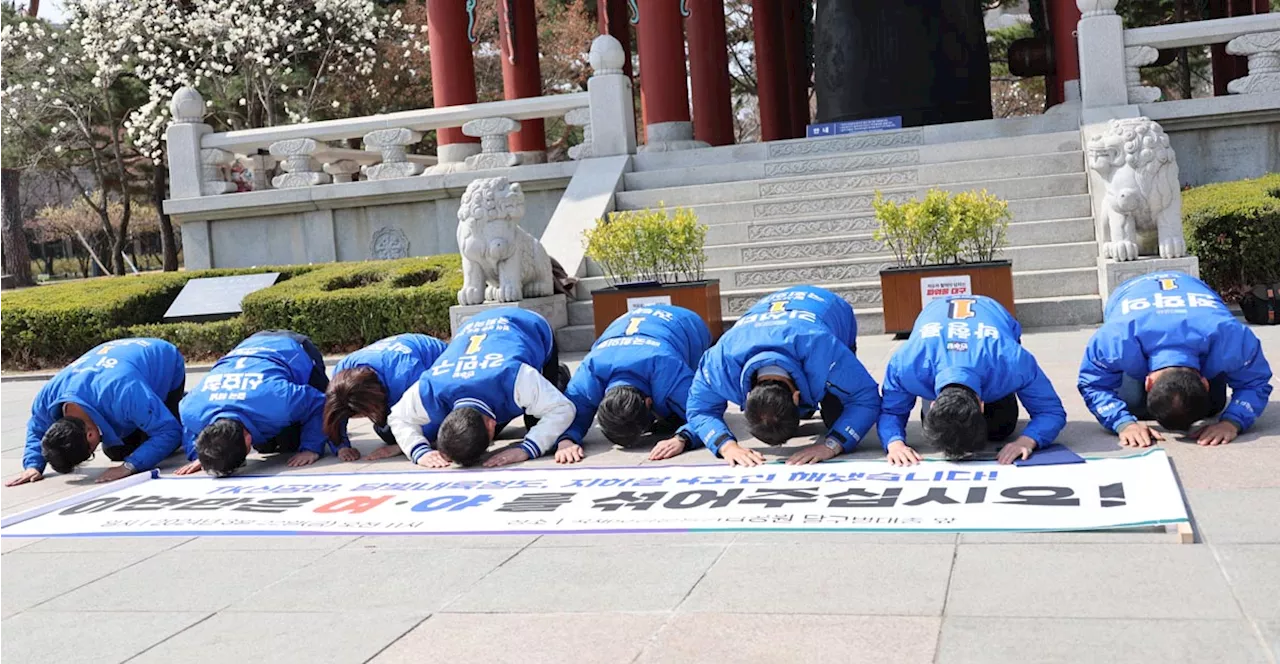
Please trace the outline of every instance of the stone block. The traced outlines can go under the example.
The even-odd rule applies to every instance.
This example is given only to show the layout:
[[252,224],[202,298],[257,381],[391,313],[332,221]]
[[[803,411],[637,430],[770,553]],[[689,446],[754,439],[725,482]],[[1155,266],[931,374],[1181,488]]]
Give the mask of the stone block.
[[1086,619],[1000,618],[997,623],[1008,629],[992,629],[994,618],[947,616],[944,621],[938,645],[937,661],[959,664],[1023,664],[1029,662],[1124,662],[1128,664],[1167,664],[1171,662],[1206,662],[1261,663],[1268,660],[1246,620],[1192,620]]
[[515,613],[559,611],[593,613],[615,611],[670,611],[680,604],[724,550],[724,545],[695,546],[593,546],[574,550],[572,564],[565,564],[564,550],[553,548],[527,548],[487,576],[449,607],[449,611],[487,613]]
[[1104,301],[1109,298],[1111,292],[1121,284],[1129,279],[1146,274],[1167,271],[1180,271],[1199,278],[1198,258],[1193,256],[1171,259],[1146,257],[1133,261],[1116,262],[1110,259],[1098,257],[1099,292]]
[[563,293],[550,296],[535,298],[528,298],[515,302],[488,302],[477,305],[455,305],[450,307],[450,314],[451,332],[454,333],[471,318],[480,313],[501,307],[517,307],[535,312],[543,316],[551,326],[553,331],[568,326],[568,303],[567,298]]

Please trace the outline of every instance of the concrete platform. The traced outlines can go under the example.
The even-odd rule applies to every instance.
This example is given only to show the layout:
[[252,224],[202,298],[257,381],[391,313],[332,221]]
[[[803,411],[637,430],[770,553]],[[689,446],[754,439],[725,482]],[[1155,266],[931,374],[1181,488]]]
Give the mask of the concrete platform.
[[[1253,430],[1223,448],[1201,448],[1180,438],[1164,442],[1185,490],[1199,541],[1184,546],[1163,533],[942,534],[764,533],[430,537],[181,537],[32,540],[0,539],[4,663],[154,662],[390,663],[765,662],[1011,662],[1273,662],[1280,654],[1280,406],[1275,400]],[[1023,337],[1061,394],[1070,420],[1060,440],[1083,454],[1126,454],[1088,414],[1075,389],[1076,370],[1091,328],[1034,329]],[[7,478],[19,472],[26,417],[39,382],[5,382],[0,397],[0,472]],[[92,476],[111,463],[100,455],[83,472],[0,491],[0,509],[8,515],[91,487]],[[330,458],[300,470],[253,455],[249,471],[295,474],[411,469],[406,460],[342,463]],[[613,450],[594,429],[587,439],[588,465],[645,465],[644,452]],[[880,376],[897,342],[883,336],[863,336],[858,351],[873,376]],[[1274,364],[1280,359],[1280,327],[1254,328]],[[354,444],[365,453],[381,445],[366,424],[353,429]],[[878,459],[882,453],[873,433],[853,457]],[[704,450],[675,458],[679,464],[714,461]],[[175,456],[164,463],[166,472],[181,464]],[[741,416],[731,412],[730,426],[741,427]]]

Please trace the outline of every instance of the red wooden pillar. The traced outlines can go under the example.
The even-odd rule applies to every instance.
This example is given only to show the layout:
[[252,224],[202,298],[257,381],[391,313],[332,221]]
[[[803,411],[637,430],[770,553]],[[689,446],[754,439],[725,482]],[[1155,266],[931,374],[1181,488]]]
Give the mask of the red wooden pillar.
[[785,52],[784,63],[787,81],[787,94],[790,123],[790,138],[804,137],[809,119],[807,64],[805,58],[803,26],[800,16],[800,2],[784,1],[782,11]]
[[629,77],[633,77],[633,71],[631,57],[631,27],[627,0],[598,0],[598,11],[597,20],[599,33],[612,36],[619,41],[626,56],[623,68],[624,73]]
[[655,125],[672,122],[690,122],[683,28],[679,0],[640,0],[639,4],[639,20],[638,33],[641,87],[644,101],[646,130]]
[[783,22],[782,3],[790,0],[753,0],[752,20],[754,33],[755,61],[761,140],[766,141],[785,139],[791,136],[790,102],[788,97],[787,68],[785,61],[785,40]]
[[[428,33],[434,104],[436,108],[476,103],[477,99],[473,54],[468,32],[468,16],[464,2],[428,2]],[[438,146],[459,145],[463,149],[445,150],[441,154],[442,161],[458,161],[467,156],[478,153],[479,138],[466,136],[459,127],[438,130],[437,135]],[[478,144],[473,148],[468,144]]]
[[[503,72],[504,98],[508,100],[541,96],[542,90],[540,73],[536,7],[533,0],[497,0],[497,11],[500,33],[499,37]],[[545,153],[546,147],[544,121],[540,119],[521,120],[521,130],[509,136],[510,150],[514,153],[538,152]]]
[[[1226,43],[1211,45],[1211,63],[1215,97],[1229,94],[1227,85],[1231,81],[1248,75],[1247,58],[1226,54]],[[1222,18],[1266,13],[1270,12],[1268,0],[1211,0],[1209,7],[1209,18]]]
[[687,4],[690,15],[687,21],[689,62],[692,91],[694,138],[714,146],[732,144],[734,140],[730,83],[729,79],[725,13],[723,0],[692,0]]
[[1080,75],[1078,41],[1075,33],[1082,16],[1075,0],[1049,0],[1047,10],[1049,26],[1052,36],[1054,55],[1055,73],[1052,78],[1054,85],[1048,96],[1051,104],[1065,101],[1068,97],[1064,90],[1069,87],[1074,89],[1070,97],[1078,99]]

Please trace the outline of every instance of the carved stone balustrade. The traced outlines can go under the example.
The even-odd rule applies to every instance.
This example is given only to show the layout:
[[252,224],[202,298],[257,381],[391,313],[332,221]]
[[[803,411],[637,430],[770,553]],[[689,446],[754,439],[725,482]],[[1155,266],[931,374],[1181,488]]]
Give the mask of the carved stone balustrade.
[[1228,54],[1248,57],[1248,75],[1228,83],[1228,92],[1235,94],[1244,94],[1280,91],[1280,30],[1242,35],[1230,41],[1226,48]]
[[323,167],[324,172],[332,175],[334,183],[345,183],[354,181],[356,175],[361,172],[361,165],[353,160],[347,159],[341,159],[336,161],[325,163]]
[[284,172],[272,178],[272,186],[278,189],[306,187],[332,182],[330,175],[320,172],[313,155],[321,146],[317,141],[308,138],[279,141],[272,143],[269,150],[271,155],[282,159],[280,167]]
[[423,172],[423,165],[407,160],[407,147],[415,144],[422,140],[422,134],[405,128],[379,129],[363,136],[364,150],[381,152],[382,158],[381,163],[364,167],[362,171],[368,180],[382,180],[414,176]]
[[593,156],[592,143],[591,114],[589,106],[572,110],[564,116],[566,124],[573,126],[579,126],[583,128],[583,140],[580,144],[569,147],[568,152],[571,159],[577,160],[590,158]]
[[1159,51],[1155,48],[1148,46],[1138,46],[1125,48],[1125,69],[1128,100],[1130,104],[1151,103],[1158,101],[1162,94],[1161,88],[1142,85],[1140,73],[1140,68],[1155,63],[1159,56]]
[[227,151],[215,148],[205,148],[200,151],[201,171],[201,195],[206,196],[236,192],[236,184],[229,181],[227,170],[235,160],[235,155]]
[[464,124],[462,130],[464,135],[481,138],[481,154],[470,156],[465,161],[470,170],[479,170],[512,167],[520,163],[519,157],[508,151],[508,134],[520,131],[521,123],[515,120],[500,117],[473,120]]

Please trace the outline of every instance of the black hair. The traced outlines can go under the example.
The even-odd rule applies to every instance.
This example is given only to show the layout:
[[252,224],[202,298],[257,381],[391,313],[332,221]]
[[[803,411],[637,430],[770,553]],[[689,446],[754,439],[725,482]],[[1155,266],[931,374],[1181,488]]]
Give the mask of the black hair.
[[243,424],[233,419],[217,419],[204,428],[197,437],[195,445],[199,461],[205,471],[218,477],[224,477],[232,474],[235,470],[244,465],[248,452],[244,436],[245,430]]
[[979,451],[987,444],[987,425],[979,398],[971,389],[960,385],[949,385],[941,389],[924,419],[924,438],[933,446],[942,450],[949,459],[961,459]]
[[42,454],[49,465],[56,471],[63,474],[69,473],[77,466],[90,458],[90,451],[87,438],[87,427],[82,420],[69,417],[62,417],[53,423],[42,437],[41,444]]
[[450,412],[441,423],[435,447],[449,459],[464,466],[474,465],[489,447],[492,442],[485,421],[484,414],[475,408],[459,407]]
[[760,441],[772,446],[782,445],[795,436],[799,426],[799,413],[794,400],[792,388],[784,382],[776,380],[764,380],[757,383],[748,393],[744,409],[749,432]]
[[654,420],[646,396],[635,387],[623,385],[609,389],[600,403],[597,413],[597,418],[603,433],[610,441],[625,448],[635,447]]
[[1171,367],[1163,372],[1155,379],[1147,396],[1147,407],[1149,412],[1161,426],[1168,430],[1181,431],[1188,431],[1195,422],[1204,419],[1210,415],[1210,397],[1199,372],[1185,367]]

